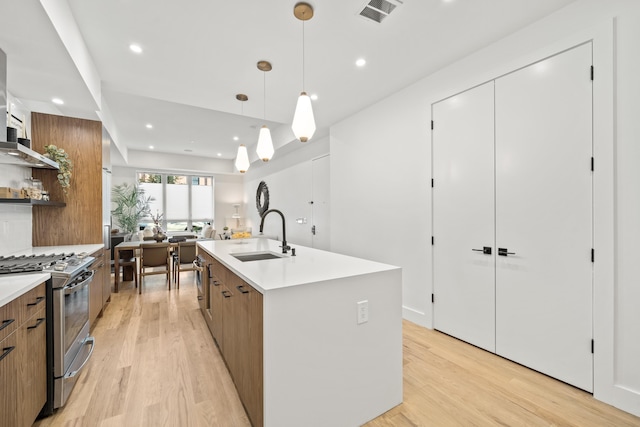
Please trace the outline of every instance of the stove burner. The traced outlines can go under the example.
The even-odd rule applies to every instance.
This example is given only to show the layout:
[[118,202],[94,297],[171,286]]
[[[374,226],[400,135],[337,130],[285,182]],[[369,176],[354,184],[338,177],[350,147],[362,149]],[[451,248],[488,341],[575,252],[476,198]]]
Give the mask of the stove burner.
[[12,274],[34,272],[41,271],[52,266],[58,262],[73,259],[78,265],[81,261],[74,259],[74,253],[63,254],[47,254],[11,256],[0,256],[0,274]]

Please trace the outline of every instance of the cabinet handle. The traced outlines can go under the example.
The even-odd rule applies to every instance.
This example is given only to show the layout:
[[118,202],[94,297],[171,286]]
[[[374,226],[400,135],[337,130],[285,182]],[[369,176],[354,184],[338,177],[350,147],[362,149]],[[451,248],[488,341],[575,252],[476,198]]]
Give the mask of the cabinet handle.
[[30,329],[35,329],[41,325],[45,320],[45,318],[39,318],[38,317],[37,322],[35,325],[27,327],[27,329],[32,330]]
[[15,321],[15,319],[6,319],[8,320],[4,320],[0,326],[0,331],[4,329],[9,326],[9,325]]
[[40,303],[45,300],[45,297],[43,296],[41,296],[36,298],[36,302],[32,303],[28,303],[27,306],[34,306]]
[[498,248],[498,255],[501,256],[515,255],[515,252],[508,252],[508,249],[506,248]]
[[213,282],[214,287],[215,286],[219,286],[220,284],[221,283],[215,280]]
[[227,290],[221,292],[225,299],[226,298],[230,298],[232,296],[229,291],[225,291]]
[[243,285],[240,285],[236,287],[242,294],[246,294],[250,292],[246,289],[245,290]]
[[490,247],[484,246],[483,249],[472,249],[472,251],[483,252],[483,254],[488,254],[488,255],[492,254],[492,248]]
[[0,355],[0,361],[4,359],[10,353],[15,349],[15,346],[11,346],[3,349],[3,353],[4,354]]

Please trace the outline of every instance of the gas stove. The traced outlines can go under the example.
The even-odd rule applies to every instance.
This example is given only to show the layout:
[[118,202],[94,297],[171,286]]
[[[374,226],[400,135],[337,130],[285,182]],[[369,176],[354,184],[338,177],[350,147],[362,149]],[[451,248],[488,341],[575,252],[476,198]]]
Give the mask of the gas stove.
[[85,253],[62,253],[60,254],[43,254],[31,255],[9,256],[0,256],[0,275],[7,274],[18,274],[44,272],[50,273],[54,279],[54,287],[57,287],[56,283],[63,283],[79,275],[91,265],[95,259]]

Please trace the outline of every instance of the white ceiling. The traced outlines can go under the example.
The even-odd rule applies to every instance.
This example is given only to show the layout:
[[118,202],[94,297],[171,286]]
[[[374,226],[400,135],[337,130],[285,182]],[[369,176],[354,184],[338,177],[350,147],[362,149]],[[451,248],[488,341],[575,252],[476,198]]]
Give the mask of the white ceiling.
[[[181,1],[135,0],[66,0],[99,75],[102,98],[112,113],[119,144],[133,150],[147,150],[150,144],[159,152],[224,158],[234,159],[238,143],[254,146],[266,110],[266,123],[282,140],[276,146],[291,142],[292,134],[288,131],[298,95],[302,88],[302,23],[293,16],[294,0],[189,0]],[[319,96],[313,105],[319,136],[327,135],[331,125],[435,71],[571,3],[574,0],[406,0],[379,25],[357,15],[367,2],[363,0],[312,0],[316,16],[305,24],[305,90]],[[8,56],[8,91],[33,110],[97,119],[95,101],[42,5],[54,0],[4,1],[0,1],[0,47]],[[255,67],[258,60],[270,60],[274,69],[265,75]],[[138,43],[145,51],[138,56],[129,50],[130,43]],[[237,93],[246,93],[250,99],[242,105],[234,98]],[[52,96],[65,99],[64,107],[51,106]],[[368,65],[359,69],[354,62],[364,57]],[[266,106],[263,95],[263,78],[266,78]]]

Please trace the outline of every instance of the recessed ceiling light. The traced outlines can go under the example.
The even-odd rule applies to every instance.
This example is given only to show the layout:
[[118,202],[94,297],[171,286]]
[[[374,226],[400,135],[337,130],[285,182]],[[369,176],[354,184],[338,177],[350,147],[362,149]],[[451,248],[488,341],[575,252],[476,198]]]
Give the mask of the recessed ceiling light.
[[129,47],[131,51],[138,54],[142,53],[143,50],[142,50],[141,46],[140,46],[136,44],[131,44]]
[[233,139],[234,141],[238,141],[239,139],[239,137],[238,136],[234,136]]
[[366,65],[366,60],[362,58],[361,58],[357,60],[355,64],[359,67],[364,67],[362,66]]
[[196,142],[194,141],[190,141],[191,144],[194,144]]
[[146,128],[148,129],[152,129],[153,127],[153,125],[151,124],[146,124]]
[[65,102],[61,99],[57,98],[53,98],[52,101],[55,104],[59,105],[63,105],[64,103]]
[[155,146],[151,145],[150,144],[149,149],[153,150],[155,148],[153,147]]
[[222,156],[222,153],[217,153],[217,155],[218,157]]
[[318,99],[318,95],[317,94],[314,94],[310,95],[311,100],[315,100],[314,101]]

